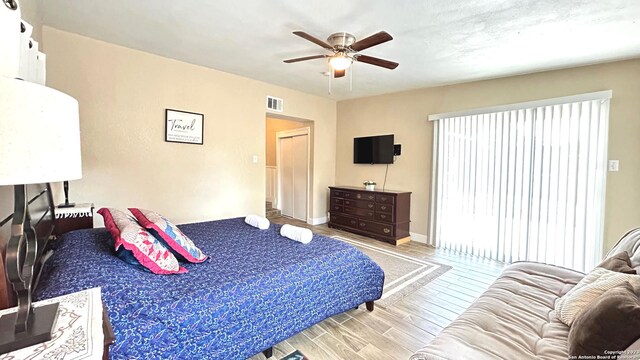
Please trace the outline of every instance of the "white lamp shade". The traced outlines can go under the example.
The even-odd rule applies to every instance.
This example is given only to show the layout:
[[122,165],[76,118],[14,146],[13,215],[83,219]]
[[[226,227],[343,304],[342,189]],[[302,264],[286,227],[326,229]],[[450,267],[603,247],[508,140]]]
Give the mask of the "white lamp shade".
[[33,184],[78,179],[82,177],[78,102],[70,96],[59,91],[30,82],[0,76],[0,185]]

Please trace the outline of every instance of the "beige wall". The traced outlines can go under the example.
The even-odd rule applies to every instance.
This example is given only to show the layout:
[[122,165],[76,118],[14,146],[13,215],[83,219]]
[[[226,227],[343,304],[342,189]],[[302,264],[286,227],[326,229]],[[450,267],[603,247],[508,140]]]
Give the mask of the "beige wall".
[[296,129],[310,125],[308,122],[279,119],[271,117],[267,117],[266,122],[266,166],[276,166],[276,133],[282,131]]
[[387,183],[387,189],[412,191],[411,231],[423,235],[427,234],[431,182],[432,150],[432,123],[427,121],[428,115],[432,114],[556,97],[603,90],[613,90],[610,112],[609,143],[609,159],[620,159],[620,172],[608,173],[605,222],[605,249],[609,249],[617,239],[629,228],[640,225],[640,187],[636,185],[640,175],[640,142],[637,137],[640,132],[640,60],[627,61],[483,81],[425,89],[338,102],[338,116],[336,174],[336,184],[360,186],[363,180],[371,178],[380,184],[384,176],[384,165],[353,165],[353,137],[389,133],[395,133],[395,142],[403,145],[402,154],[394,165],[390,165]]
[[[314,156],[313,217],[324,217],[326,212],[326,187],[333,184],[335,174],[336,102],[242,77],[185,63],[91,39],[45,26],[43,33],[48,62],[48,85],[72,95],[79,101],[82,139],[83,179],[70,183],[75,202],[94,202],[96,207],[109,206],[122,208],[136,206],[153,209],[164,214],[178,223],[209,220],[264,212],[265,186],[265,97],[269,95],[284,99],[286,111],[282,115],[314,121],[315,131],[314,143],[326,150]],[[164,108],[180,109],[205,114],[204,146],[164,142]],[[252,163],[252,155],[260,156],[257,164]]]

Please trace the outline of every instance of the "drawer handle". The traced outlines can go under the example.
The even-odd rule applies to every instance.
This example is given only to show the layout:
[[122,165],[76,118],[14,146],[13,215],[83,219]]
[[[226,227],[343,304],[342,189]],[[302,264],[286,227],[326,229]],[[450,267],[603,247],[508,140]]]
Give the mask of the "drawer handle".
[[386,210],[387,207],[385,206],[381,206],[381,210]]
[[362,227],[366,227],[366,223],[360,223],[359,225]]
[[380,216],[381,219],[386,219],[386,215],[382,214]]
[[334,206],[335,211],[336,210],[339,210],[339,206]]
[[380,201],[384,201],[383,202],[387,200],[387,199],[388,198],[384,197],[379,198],[382,200]]
[[372,204],[368,204],[368,206],[369,208],[373,208],[373,205]]
[[384,233],[388,233],[387,234],[391,232],[392,231],[388,228],[385,228],[383,229]]
[[350,222],[353,226],[354,224],[355,226],[356,222],[355,220],[351,220]]
[[375,197],[371,195],[367,198],[370,200],[373,200],[374,198]]
[[346,200],[344,201],[345,205],[350,205],[350,201]]
[[361,194],[357,194],[356,198],[357,197],[359,200],[361,198]]

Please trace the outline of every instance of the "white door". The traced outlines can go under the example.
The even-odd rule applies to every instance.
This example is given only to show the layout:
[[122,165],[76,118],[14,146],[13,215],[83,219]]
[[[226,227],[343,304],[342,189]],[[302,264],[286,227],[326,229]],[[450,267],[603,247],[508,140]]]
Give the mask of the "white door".
[[300,136],[292,137],[292,142],[293,184],[293,217],[306,222],[307,216],[307,176],[308,172],[307,163],[308,135],[304,135]]
[[307,217],[307,193],[308,171],[308,134],[279,138],[279,150],[280,198],[281,202],[279,205],[283,215],[292,217],[299,220],[306,221]]
[[278,204],[283,215],[293,217],[294,202],[293,193],[294,184],[293,157],[293,153],[292,149],[293,145],[293,138],[289,137],[279,139],[280,145],[280,157],[279,161],[280,179],[280,202]]

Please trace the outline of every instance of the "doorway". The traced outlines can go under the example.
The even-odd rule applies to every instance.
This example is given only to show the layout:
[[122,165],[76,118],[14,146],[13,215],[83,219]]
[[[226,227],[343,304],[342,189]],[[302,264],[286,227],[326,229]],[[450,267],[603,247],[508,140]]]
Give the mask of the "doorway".
[[278,195],[277,208],[281,211],[282,215],[294,218],[306,222],[308,217],[308,200],[309,166],[309,128],[303,128],[299,129],[282,131],[276,134],[277,171]]
[[[311,224],[314,220],[312,211],[314,202],[313,181],[314,172],[313,168],[314,148],[314,124],[312,120],[294,118],[278,114],[266,113],[266,157],[265,196],[266,204],[265,213],[269,218],[284,215],[304,221]],[[285,170],[281,171],[281,164],[285,166]],[[281,148],[285,150],[281,155]]]

